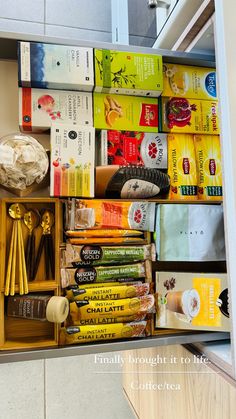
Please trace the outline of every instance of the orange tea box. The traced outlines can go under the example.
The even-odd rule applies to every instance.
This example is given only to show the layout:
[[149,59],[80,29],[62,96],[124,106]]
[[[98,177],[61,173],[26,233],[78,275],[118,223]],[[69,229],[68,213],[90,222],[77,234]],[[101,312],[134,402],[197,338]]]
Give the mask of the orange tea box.
[[198,200],[197,191],[197,176],[195,154],[194,143],[193,136],[189,134],[168,134],[168,174],[170,177],[170,199],[177,200]]
[[189,99],[178,97],[159,97],[160,121],[160,132],[188,133],[195,134],[220,134],[218,102],[217,100],[208,100]]
[[94,128],[101,129],[124,130],[146,132],[158,132],[158,100],[154,98],[150,98],[135,96],[120,95],[112,94],[94,93]]
[[211,68],[206,68],[202,67],[181,65],[179,64],[163,63],[163,81],[164,85],[163,92],[163,96],[175,96],[180,97],[202,99],[209,100],[213,99],[213,100],[217,99],[216,82],[216,73],[215,69]]
[[196,156],[196,160],[198,175],[198,195],[199,199],[208,200],[217,200],[221,199],[223,194],[222,185],[222,170],[221,159],[220,140],[219,136],[209,135],[195,135],[194,138]]

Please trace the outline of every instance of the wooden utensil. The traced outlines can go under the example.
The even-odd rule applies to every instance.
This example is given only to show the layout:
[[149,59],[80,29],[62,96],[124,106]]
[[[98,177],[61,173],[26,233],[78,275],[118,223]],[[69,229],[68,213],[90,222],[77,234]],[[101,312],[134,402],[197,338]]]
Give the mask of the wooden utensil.
[[25,206],[19,203],[15,203],[10,206],[8,212],[13,221],[12,235],[11,239],[9,255],[8,262],[8,267],[6,277],[5,291],[5,295],[13,295],[15,294],[16,270],[16,265],[18,261],[19,289],[20,294],[28,293],[28,286],[25,259],[24,247],[22,231],[21,221],[26,211]]
[[34,279],[34,275],[35,253],[35,240],[34,229],[39,225],[40,219],[40,215],[37,211],[30,209],[24,215],[23,221],[29,231],[26,248],[26,265],[28,280],[32,280]]

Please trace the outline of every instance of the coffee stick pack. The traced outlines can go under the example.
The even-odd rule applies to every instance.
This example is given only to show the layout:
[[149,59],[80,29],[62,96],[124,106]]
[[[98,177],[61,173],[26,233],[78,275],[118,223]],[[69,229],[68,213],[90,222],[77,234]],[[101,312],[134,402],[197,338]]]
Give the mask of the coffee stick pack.
[[96,267],[92,266],[87,266],[76,268],[61,268],[61,283],[63,288],[67,287],[70,285],[79,284],[107,282],[119,281],[123,281],[129,280],[133,281],[140,278],[146,278],[147,282],[151,282],[152,275],[150,261],[145,261],[147,262],[143,262],[126,265],[108,266],[100,266]]
[[135,246],[108,246],[90,245],[78,246],[67,243],[65,253],[65,262],[68,267],[71,263],[75,264],[77,263],[84,262],[93,265],[119,263],[117,264],[126,263],[133,263],[131,262],[146,260],[146,259],[154,261],[156,253],[154,244]]

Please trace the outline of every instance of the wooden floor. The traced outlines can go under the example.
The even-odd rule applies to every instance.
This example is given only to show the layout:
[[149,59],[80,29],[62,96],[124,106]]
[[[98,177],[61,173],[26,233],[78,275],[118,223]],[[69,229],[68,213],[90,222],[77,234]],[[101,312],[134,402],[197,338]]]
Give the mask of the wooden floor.
[[[218,369],[210,364],[196,363],[197,358],[182,346],[171,346],[123,352],[125,363],[123,369],[123,388],[139,419],[235,419],[236,415],[236,387],[235,383],[232,379],[228,378]],[[133,363],[136,358],[139,364]],[[151,360],[154,364],[159,362],[156,366],[151,364]]]

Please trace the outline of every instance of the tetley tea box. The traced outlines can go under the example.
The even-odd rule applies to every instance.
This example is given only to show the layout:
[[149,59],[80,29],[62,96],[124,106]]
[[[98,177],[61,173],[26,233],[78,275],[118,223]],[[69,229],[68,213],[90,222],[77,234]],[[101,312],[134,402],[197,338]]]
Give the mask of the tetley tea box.
[[211,274],[171,272],[156,272],[156,289],[158,301],[156,319],[156,327],[161,328],[186,329],[198,330],[229,331],[230,327],[227,276],[224,274],[215,273]]
[[52,122],[56,122],[65,123],[65,122],[88,126],[93,126],[92,101],[92,93],[88,92],[65,91],[57,90],[26,88],[19,88],[19,124],[21,131],[42,132],[50,129]]
[[61,196],[94,197],[94,165],[95,131],[93,127],[85,127],[71,124],[63,124],[53,123],[51,130],[51,169],[50,174],[51,178],[50,183],[50,196]]
[[19,72],[18,76],[19,82],[19,86],[24,87],[31,87],[53,89],[92,91],[94,84],[93,49],[81,47],[58,45],[30,42],[18,42],[18,64]]
[[98,93],[93,93],[94,117],[94,125],[96,129],[103,129],[122,130],[146,132],[158,132],[158,99],[156,98],[134,96],[110,94]]
[[98,92],[123,94],[141,96],[147,96],[158,97],[161,93],[163,89],[162,57],[157,55],[118,51],[102,49],[94,49],[95,73],[95,91]]
[[201,67],[167,63],[163,63],[163,96],[170,96],[190,98],[202,99],[206,100],[217,99],[216,80],[216,70],[213,68],[207,68]]

